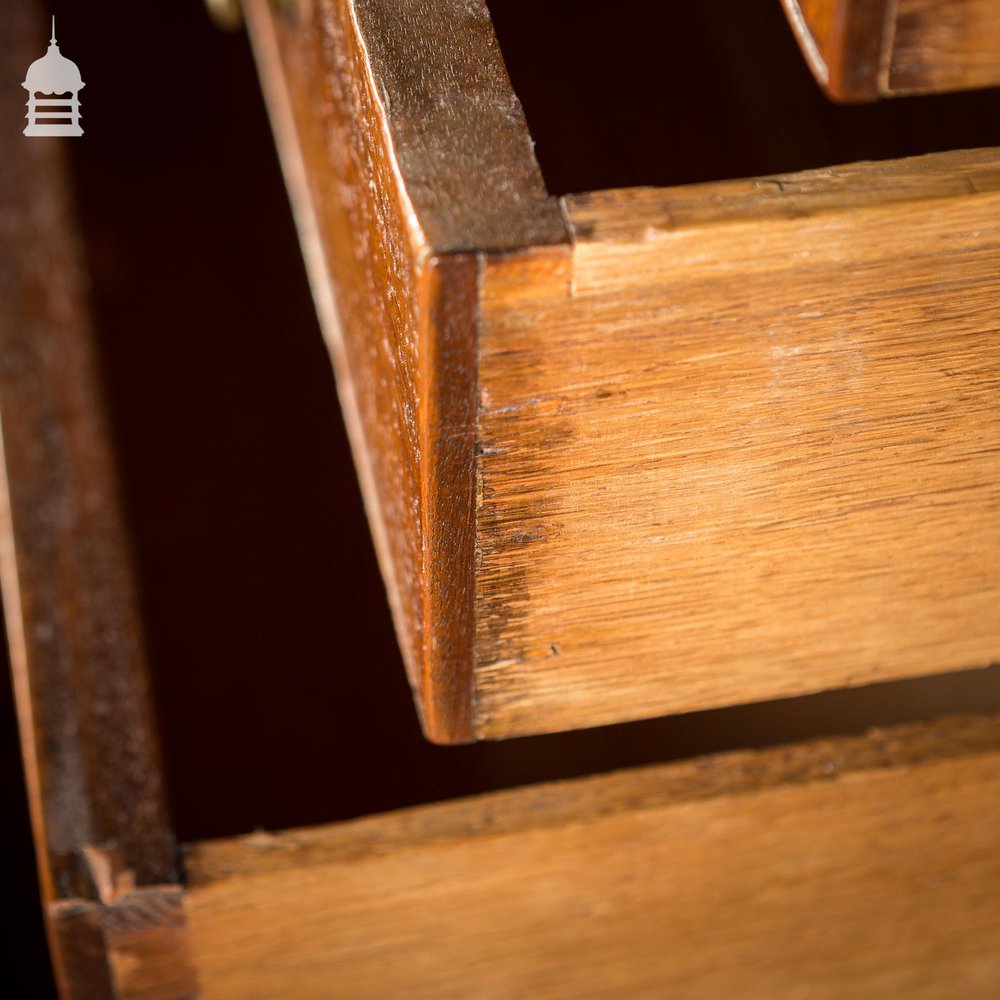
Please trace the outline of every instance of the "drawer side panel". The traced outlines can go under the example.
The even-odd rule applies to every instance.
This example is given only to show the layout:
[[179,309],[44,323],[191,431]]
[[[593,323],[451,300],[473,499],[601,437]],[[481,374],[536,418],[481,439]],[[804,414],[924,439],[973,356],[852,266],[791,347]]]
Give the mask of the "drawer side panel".
[[[546,251],[491,261],[484,280],[480,353],[479,559],[477,565],[477,733],[487,739],[568,729],[986,665],[1000,655],[1000,195],[981,154],[950,154],[895,165],[905,196],[866,197],[863,166],[813,175],[663,192],[604,193],[568,202],[579,236],[571,257]],[[750,183],[766,192],[752,205]]]

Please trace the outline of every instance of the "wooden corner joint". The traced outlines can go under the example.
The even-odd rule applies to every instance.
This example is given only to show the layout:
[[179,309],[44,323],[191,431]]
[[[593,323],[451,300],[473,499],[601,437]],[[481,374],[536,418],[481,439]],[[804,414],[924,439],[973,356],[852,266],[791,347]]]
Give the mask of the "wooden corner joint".
[[[403,655],[425,732],[436,743],[472,741],[474,631],[476,361],[480,254],[509,252],[568,239],[557,201],[546,192],[523,115],[514,96],[483,0],[461,5],[411,4],[404,10],[390,0],[332,0],[291,20],[276,17],[265,0],[248,3],[248,23],[299,222],[322,252],[306,253],[314,287],[333,289],[337,316],[323,321],[337,373],[348,427]],[[446,16],[449,32],[437,30]]]
[[53,961],[62,996],[75,1000],[103,1000],[109,998],[184,1000],[198,996],[197,977],[189,949],[183,887],[176,885],[135,886],[130,872],[116,869],[113,855],[101,848],[87,847],[83,851],[101,894],[99,899],[60,899],[48,903],[46,910],[53,953]]
[[896,7],[896,0],[865,4],[855,0],[781,0],[803,55],[816,80],[833,100],[846,103],[869,102],[889,95],[888,76],[892,54]]

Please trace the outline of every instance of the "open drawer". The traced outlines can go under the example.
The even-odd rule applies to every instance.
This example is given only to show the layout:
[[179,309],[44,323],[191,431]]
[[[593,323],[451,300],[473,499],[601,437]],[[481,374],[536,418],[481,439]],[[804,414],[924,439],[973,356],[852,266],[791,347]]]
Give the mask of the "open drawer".
[[[1000,248],[1000,151],[979,149],[688,186],[607,190],[557,197],[547,191],[484,3],[302,2],[248,4],[251,30],[338,384],[410,681],[429,737],[444,743],[549,732],[990,664],[1000,656]],[[517,5],[493,4],[509,21]]]
[[[1000,671],[976,670],[571,733],[438,748],[422,739],[409,700],[358,505],[346,453],[323,450],[339,433],[332,380],[306,290],[264,119],[257,102],[230,103],[232,118],[189,118],[198,94],[245,94],[255,83],[244,40],[219,41],[190,4],[156,10],[150,46],[123,50],[96,22],[80,50],[130,76],[184,48],[202,73],[185,75],[159,123],[176,144],[93,128],[95,143],[70,147],[8,135],[0,163],[0,458],[0,579],[50,946],[62,995],[82,999],[663,996],[994,998],[1000,979],[997,832],[1000,776]],[[11,6],[4,63],[12,77],[47,33],[46,11],[24,0]],[[149,94],[122,91],[114,115],[139,118]],[[421,271],[432,302],[448,256]],[[4,120],[18,120],[20,94],[0,93]]]

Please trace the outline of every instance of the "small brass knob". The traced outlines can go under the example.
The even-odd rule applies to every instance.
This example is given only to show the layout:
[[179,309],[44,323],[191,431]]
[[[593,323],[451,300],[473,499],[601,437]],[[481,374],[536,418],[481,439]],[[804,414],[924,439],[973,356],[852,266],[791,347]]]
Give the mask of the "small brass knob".
[[204,0],[208,12],[216,26],[223,30],[230,31],[235,31],[241,28],[243,24],[243,19],[240,0]]

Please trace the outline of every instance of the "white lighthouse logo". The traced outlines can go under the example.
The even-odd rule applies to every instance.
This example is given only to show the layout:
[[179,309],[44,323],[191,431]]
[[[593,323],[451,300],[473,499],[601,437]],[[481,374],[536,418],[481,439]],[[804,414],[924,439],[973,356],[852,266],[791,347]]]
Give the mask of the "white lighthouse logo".
[[[28,123],[23,134],[30,136],[79,136],[84,133],[80,125],[80,117],[78,93],[84,86],[79,69],[75,63],[61,55],[56,40],[53,16],[50,44],[45,55],[34,62],[29,67],[22,87],[28,91],[27,116]],[[38,93],[49,97],[35,97]]]

